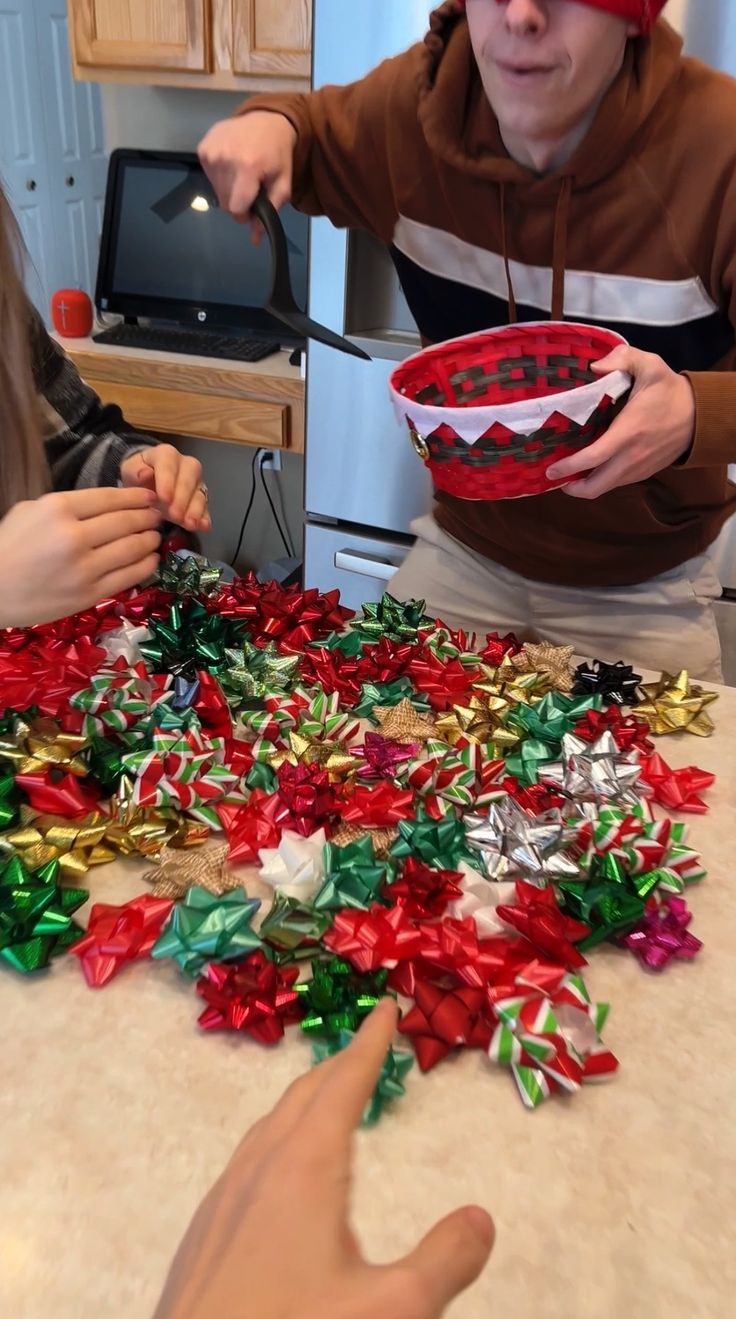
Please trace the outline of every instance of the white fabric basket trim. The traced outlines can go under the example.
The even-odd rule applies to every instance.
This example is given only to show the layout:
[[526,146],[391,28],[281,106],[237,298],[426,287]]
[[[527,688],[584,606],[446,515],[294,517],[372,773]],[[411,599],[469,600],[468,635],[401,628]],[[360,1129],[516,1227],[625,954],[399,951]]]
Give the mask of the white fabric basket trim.
[[[540,428],[554,412],[560,413],[582,427],[605,396],[617,400],[631,387],[632,379],[626,372],[615,371],[589,384],[538,398],[494,406],[462,407],[432,407],[411,400],[394,388],[392,375],[389,386],[391,398],[398,421],[408,418],[420,436],[425,438],[445,423],[468,445],[473,445],[497,422],[519,435],[532,433]],[[549,322],[524,322],[524,328],[554,324]],[[418,357],[420,353],[402,362],[401,370]],[[464,335],[444,342],[453,343],[471,337]],[[612,335],[625,347],[628,341],[617,335]],[[574,328],[574,323],[565,323],[565,328]],[[589,330],[594,327],[579,325],[581,329]]]

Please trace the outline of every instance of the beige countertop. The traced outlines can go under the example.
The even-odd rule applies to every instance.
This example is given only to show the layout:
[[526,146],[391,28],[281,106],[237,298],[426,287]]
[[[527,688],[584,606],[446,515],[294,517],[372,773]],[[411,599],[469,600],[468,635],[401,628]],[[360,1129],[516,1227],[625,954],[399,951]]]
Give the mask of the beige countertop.
[[[512,1080],[476,1051],[445,1062],[427,1076],[410,1072],[405,1099],[357,1141],[355,1221],[369,1254],[380,1260],[404,1252],[437,1217],[459,1203],[478,1200],[493,1212],[499,1232],[494,1259],[478,1284],[450,1312],[458,1319],[513,1315],[524,1319],[713,1319],[735,1313],[736,1129],[733,1116],[736,1073],[736,884],[733,867],[736,814],[736,691],[726,689],[712,710],[718,730],[709,741],[689,736],[660,739],[658,749],[672,765],[696,764],[719,774],[707,817],[691,817],[691,839],[704,853],[710,876],[688,894],[705,948],[693,964],[677,964],[657,977],[645,974],[631,956],[610,948],[595,953],[586,980],[594,997],[612,1002],[604,1040],[620,1059],[619,1076],[608,1085],[587,1087],[569,1102],[556,1097],[529,1114],[518,1099]],[[199,1003],[192,985],[170,964],[135,964],[102,990],[88,990],[75,958],[68,957],[35,980],[0,971],[1,1062],[0,1107],[0,1314],[11,1319],[145,1319],[152,1312],[170,1257],[195,1207],[248,1125],[275,1102],[288,1082],[309,1064],[309,1045],[295,1032],[272,1051],[243,1038],[203,1033],[196,1026]],[[93,898],[118,903],[142,891],[142,866],[123,861],[90,873]]]

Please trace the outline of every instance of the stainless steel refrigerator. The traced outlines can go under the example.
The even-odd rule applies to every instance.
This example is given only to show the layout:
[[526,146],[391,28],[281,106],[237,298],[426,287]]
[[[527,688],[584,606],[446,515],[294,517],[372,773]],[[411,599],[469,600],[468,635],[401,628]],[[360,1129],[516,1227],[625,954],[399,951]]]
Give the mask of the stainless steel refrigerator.
[[[379,597],[410,547],[409,521],[431,507],[431,485],[426,470],[411,447],[406,427],[397,424],[388,396],[388,378],[397,361],[419,347],[417,331],[403,297],[391,260],[383,247],[363,233],[345,233],[324,220],[312,221],[309,290],[311,316],[361,342],[373,359],[369,364],[311,343],[309,349],[307,399],[305,582],[322,590],[339,587],[344,603],[352,607]],[[428,26],[429,0],[314,0],[314,85],[352,82],[384,59],[421,40]]]

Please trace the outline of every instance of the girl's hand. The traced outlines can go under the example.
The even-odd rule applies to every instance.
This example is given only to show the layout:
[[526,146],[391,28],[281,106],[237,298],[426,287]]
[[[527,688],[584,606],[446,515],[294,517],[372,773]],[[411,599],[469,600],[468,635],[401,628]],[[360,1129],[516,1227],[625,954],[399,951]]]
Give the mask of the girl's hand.
[[192,457],[183,455],[172,445],[160,444],[134,454],[121,464],[120,473],[123,486],[143,488],[154,492],[165,519],[180,525],[188,530],[205,532],[211,529],[211,521],[208,510],[208,493],[202,479],[202,467],[200,462]]
[[0,522],[0,559],[9,567],[0,584],[0,627],[23,627],[55,620],[94,605],[102,599],[138,585],[154,573],[158,564],[161,514],[156,505],[156,496],[147,489],[120,489],[105,487],[47,494],[36,500],[17,503]]

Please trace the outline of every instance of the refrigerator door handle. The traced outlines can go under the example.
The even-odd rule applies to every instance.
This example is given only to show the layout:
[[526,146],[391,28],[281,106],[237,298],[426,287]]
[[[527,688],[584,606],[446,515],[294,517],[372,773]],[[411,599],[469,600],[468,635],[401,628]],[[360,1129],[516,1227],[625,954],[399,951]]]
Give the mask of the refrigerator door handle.
[[334,568],[387,581],[394,575],[400,565],[392,560],[365,554],[358,554],[346,548],[335,552],[334,559]]

